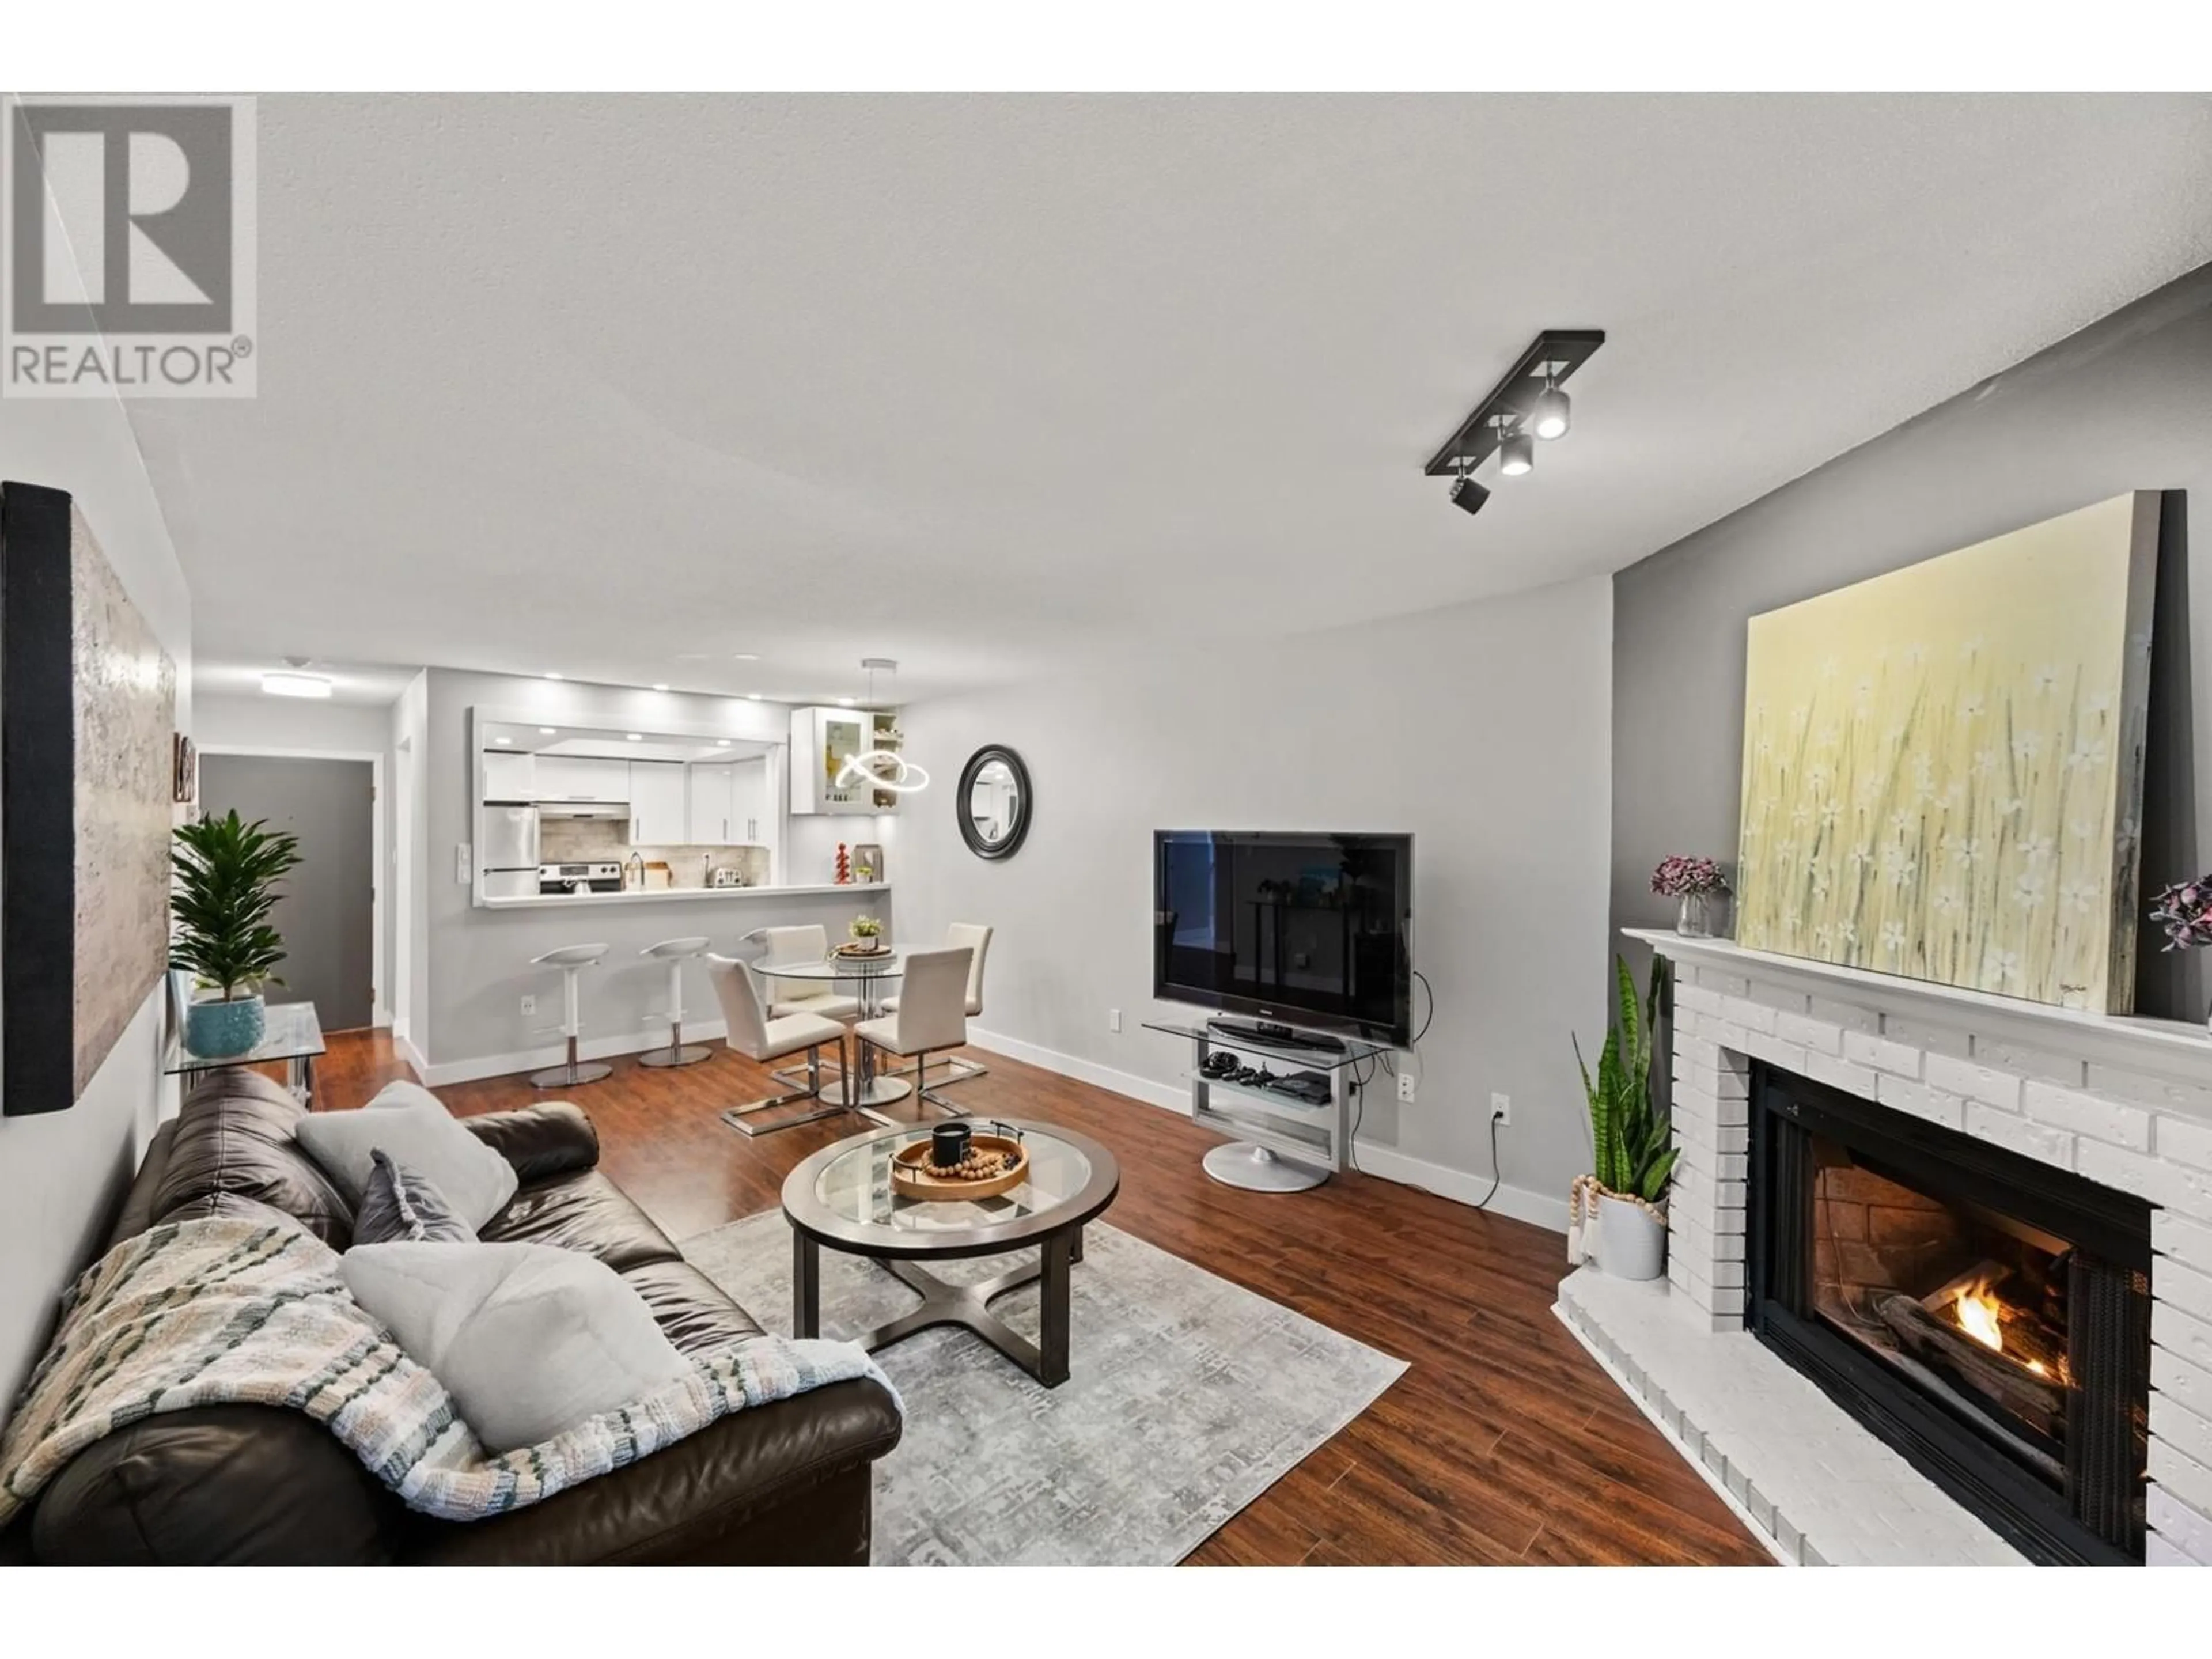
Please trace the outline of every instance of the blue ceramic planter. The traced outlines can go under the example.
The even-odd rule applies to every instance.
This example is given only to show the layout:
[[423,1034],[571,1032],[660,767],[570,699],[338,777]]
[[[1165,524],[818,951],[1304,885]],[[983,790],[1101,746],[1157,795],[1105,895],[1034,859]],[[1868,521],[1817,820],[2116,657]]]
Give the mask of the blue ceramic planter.
[[195,1002],[188,1007],[185,1044],[192,1054],[203,1058],[226,1058],[247,1053],[262,1042],[265,1027],[265,1009],[263,999],[258,995],[228,1002],[217,1000]]

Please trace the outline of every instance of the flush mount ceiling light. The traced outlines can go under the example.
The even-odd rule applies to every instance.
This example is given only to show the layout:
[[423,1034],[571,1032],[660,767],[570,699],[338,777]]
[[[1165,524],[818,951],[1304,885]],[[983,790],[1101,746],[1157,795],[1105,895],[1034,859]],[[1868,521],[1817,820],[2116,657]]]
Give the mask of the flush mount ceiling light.
[[1425,476],[1453,478],[1449,499],[1464,512],[1478,512],[1489,494],[1471,475],[1494,453],[1503,451],[1500,470],[1509,476],[1521,476],[1533,469],[1534,438],[1553,439],[1566,434],[1570,422],[1570,403],[1560,386],[1588,361],[1607,337],[1601,330],[1553,330],[1539,335],[1518,361],[1462,422],[1449,441],[1425,464]]
[[329,699],[333,696],[334,682],[330,677],[291,670],[262,674],[259,687],[264,694],[294,698]]

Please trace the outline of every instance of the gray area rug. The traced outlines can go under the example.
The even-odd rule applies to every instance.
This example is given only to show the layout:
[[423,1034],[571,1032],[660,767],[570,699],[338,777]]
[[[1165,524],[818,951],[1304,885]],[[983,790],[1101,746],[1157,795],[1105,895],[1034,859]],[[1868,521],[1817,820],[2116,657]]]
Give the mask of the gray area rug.
[[[877,1565],[1173,1565],[1358,1414],[1407,1368],[1399,1361],[1100,1222],[1085,1230],[1085,1259],[1073,1268],[1072,1377],[1057,1389],[1046,1389],[970,1332],[950,1327],[921,1333],[875,1356],[905,1401],[904,1438],[877,1467],[873,1558]],[[774,1330],[790,1330],[790,1231],[779,1210],[749,1218],[686,1241],[685,1255]],[[823,1250],[823,1334],[843,1338],[907,1312],[920,1297],[872,1262]],[[1037,1337],[1037,1290],[1031,1285],[995,1300],[992,1310],[1026,1338]],[[974,1283],[1019,1264],[1013,1255],[925,1264],[947,1282]]]

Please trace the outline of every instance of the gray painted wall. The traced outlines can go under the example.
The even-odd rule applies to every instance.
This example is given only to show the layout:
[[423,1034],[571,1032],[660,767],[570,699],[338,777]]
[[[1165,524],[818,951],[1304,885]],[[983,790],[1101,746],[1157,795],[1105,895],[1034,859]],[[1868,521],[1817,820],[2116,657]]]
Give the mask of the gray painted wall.
[[[2186,491],[2202,514],[2212,510],[2212,266],[2166,288],[1614,576],[1612,912],[1613,925],[1670,926],[1671,905],[1647,890],[1651,867],[1668,853],[1706,854],[1734,864],[1738,824],[1747,618],[2136,488]],[[2197,755],[2191,732],[2212,732],[2205,674],[2189,672],[2212,647],[2212,606],[2189,604],[2189,592],[2212,592],[2212,549],[2191,554],[2170,495],[2154,655],[2154,721],[2144,879],[2146,890],[2207,867],[2199,824],[2212,823],[2212,769]],[[2146,950],[2139,1011],[2202,1019],[2205,1012],[2196,965]]]
[[[62,1113],[0,1120],[0,1423],[51,1332],[58,1294],[97,1251],[117,1204],[160,1118],[174,1111],[177,1088],[159,1072],[166,979],[141,1007],[74,1107]],[[191,597],[121,404],[112,400],[0,399],[0,468],[9,478],[67,489],[75,495],[125,588],[178,666],[179,729],[191,731]]]
[[[907,941],[930,939],[955,921],[995,927],[979,1028],[1058,1055],[1062,1066],[1121,1073],[1152,1094],[1188,1098],[1188,1045],[1139,1027],[1153,1015],[1190,1019],[1193,1009],[1152,1001],[1152,833],[1159,827],[1396,830],[1416,836],[1415,960],[1436,991],[1435,1022],[1419,1051],[1419,1098],[1402,1107],[1378,1078],[1359,1132],[1371,1170],[1479,1200],[1491,1175],[1486,1112],[1491,1091],[1512,1096],[1513,1124],[1500,1135],[1501,1208],[1561,1226],[1568,1182],[1587,1164],[1586,1126],[1568,1034],[1601,1031],[1610,604],[1607,581],[1595,579],[1480,604],[1289,639],[1174,652],[1054,680],[915,704],[906,711],[907,749],[937,780],[888,852]],[[971,751],[991,741],[1014,746],[1032,773],[1036,818],[1018,855],[1001,864],[976,860],[958,839],[953,785]]]
[[[467,711],[475,707],[514,710],[551,724],[688,730],[704,724],[732,735],[788,739],[787,708],[732,699],[436,669],[427,671],[419,728],[411,693],[395,714],[397,737],[421,746],[426,807],[416,908],[420,923],[408,1038],[426,1058],[433,1083],[497,1060],[496,1071],[551,1060],[560,1039],[533,1029],[558,1023],[560,975],[530,965],[530,957],[564,945],[605,941],[611,950],[583,981],[585,1040],[612,1053],[665,1041],[666,1025],[647,1017],[666,1009],[665,969],[637,958],[644,946],[678,935],[706,934],[718,952],[742,952],[738,936],[757,927],[821,922],[842,938],[852,916],[866,911],[891,920],[893,894],[712,897],[616,906],[507,909],[474,908],[469,885],[455,880],[455,846],[473,837],[472,770],[467,750]],[[701,968],[686,976],[686,1035],[717,1035],[720,1018]],[[865,817],[841,820],[843,839],[890,841]],[[519,1012],[525,993],[539,998],[534,1019]]]

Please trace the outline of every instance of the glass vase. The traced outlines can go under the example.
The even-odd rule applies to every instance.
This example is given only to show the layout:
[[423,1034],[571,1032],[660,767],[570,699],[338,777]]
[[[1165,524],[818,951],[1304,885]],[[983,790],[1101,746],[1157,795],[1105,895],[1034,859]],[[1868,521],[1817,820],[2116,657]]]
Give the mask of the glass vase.
[[1711,931],[1709,894],[1702,892],[1682,894],[1680,898],[1676,931],[1679,935],[1689,937],[1710,937]]

